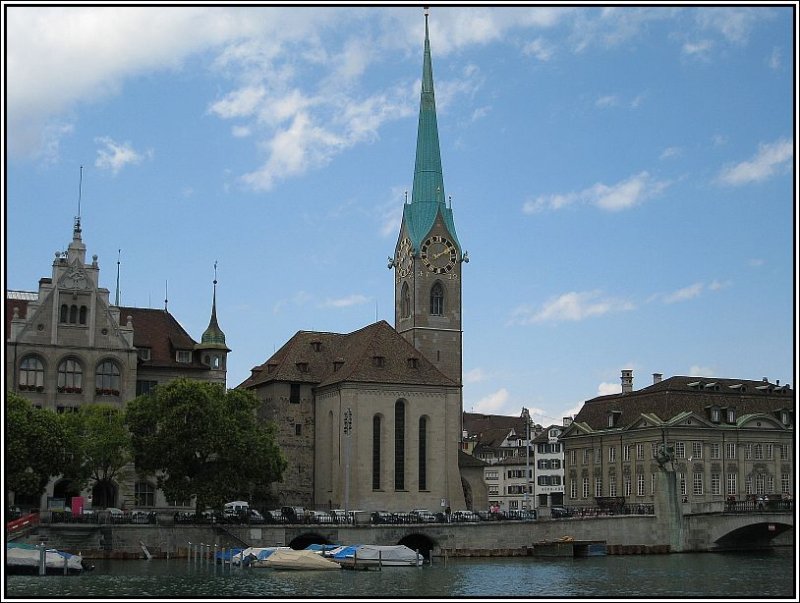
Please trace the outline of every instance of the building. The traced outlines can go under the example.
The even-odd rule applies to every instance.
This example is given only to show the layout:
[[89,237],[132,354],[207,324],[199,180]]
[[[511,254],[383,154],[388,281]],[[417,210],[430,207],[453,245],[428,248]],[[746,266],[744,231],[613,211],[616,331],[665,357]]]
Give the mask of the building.
[[321,508],[408,510],[415,508],[465,509],[465,497],[459,470],[462,400],[461,382],[462,364],[461,286],[462,266],[468,260],[456,234],[452,209],[445,202],[434,94],[432,65],[426,10],[423,68],[415,169],[411,201],[405,203],[397,244],[388,266],[395,271],[395,326],[380,321],[348,334],[300,331],[263,363],[239,386],[252,391],[262,402],[262,417],[278,424],[278,440],[290,463],[275,493],[280,503]]
[[[50,409],[60,413],[72,411],[89,404],[109,404],[123,409],[126,402],[162,383],[183,377],[225,384],[228,349],[216,318],[216,278],[214,284],[211,319],[200,343],[195,342],[168,310],[120,306],[118,298],[111,302],[109,290],[100,285],[100,269],[96,255],[87,264],[79,217],[74,224],[72,240],[65,252],[57,252],[50,277],[40,278],[38,291],[7,291],[5,300],[6,388],[27,397],[36,407]],[[86,496],[91,496],[95,506],[132,506],[137,499],[155,505],[166,504],[155,490],[155,479],[123,483],[92,483]],[[82,493],[65,491],[66,481],[56,479],[48,485],[46,496],[69,498]],[[16,504],[47,508],[40,500],[15,500]]]
[[534,482],[534,493],[536,508],[541,509],[563,504],[564,488],[564,456],[562,444],[559,440],[566,426],[570,423],[572,419],[564,419],[564,425],[551,425],[544,429],[532,441],[535,459]]
[[673,453],[679,495],[691,511],[720,510],[726,500],[741,500],[754,495],[792,495],[795,487],[793,473],[795,393],[788,384],[738,379],[677,376],[666,379],[656,372],[652,384],[640,390],[633,390],[633,371],[622,370],[622,390],[620,394],[601,396],[587,401],[559,439],[564,446],[566,487],[565,502],[567,506],[594,506],[597,497],[624,497],[626,503],[652,503],[658,486],[659,452]]

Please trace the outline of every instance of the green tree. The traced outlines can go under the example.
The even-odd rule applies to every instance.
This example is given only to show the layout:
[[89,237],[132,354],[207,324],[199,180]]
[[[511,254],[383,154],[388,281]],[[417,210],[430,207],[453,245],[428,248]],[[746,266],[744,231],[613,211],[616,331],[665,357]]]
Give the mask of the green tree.
[[62,415],[69,448],[72,453],[68,458],[68,464],[65,468],[64,477],[72,480],[77,490],[83,489],[90,479],[108,484],[125,479],[126,468],[132,460],[130,433],[125,423],[125,412],[111,405],[83,405],[78,412]]
[[260,422],[255,415],[259,402],[251,393],[243,390],[225,390],[222,385],[183,379],[178,379],[128,403],[125,419],[132,434],[133,451],[137,470],[155,474],[168,500],[186,500],[196,495],[196,509],[199,513],[206,507],[221,509],[224,502],[239,496],[260,494],[268,490],[270,484],[280,480],[287,464],[276,442],[274,425]]
[[17,495],[38,496],[43,494],[49,479],[62,473],[67,462],[68,442],[63,424],[58,415],[52,411],[34,408],[29,400],[14,392],[8,392],[6,410],[6,447],[5,462],[6,484],[7,491],[14,491]]

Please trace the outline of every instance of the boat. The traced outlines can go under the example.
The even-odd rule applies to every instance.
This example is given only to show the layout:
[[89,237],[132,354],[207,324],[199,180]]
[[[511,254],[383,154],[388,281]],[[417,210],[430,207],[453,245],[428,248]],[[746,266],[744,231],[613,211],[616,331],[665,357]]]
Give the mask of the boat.
[[[6,574],[31,574],[36,575],[40,573],[41,556],[42,550],[39,546],[16,543],[6,543]],[[45,549],[45,574],[50,575],[76,575],[94,568],[94,566],[84,561],[80,555],[76,555],[54,549]]]
[[324,557],[317,552],[308,550],[297,550],[280,548],[267,557],[263,566],[275,569],[290,570],[338,570],[342,568],[339,564]]
[[287,549],[291,550],[290,547],[283,547],[274,546],[270,547],[249,547],[231,556],[231,564],[252,567],[266,567],[265,560],[277,550],[282,549]]
[[406,566],[423,566],[424,556],[404,545],[360,545],[355,547],[346,547],[332,558],[344,568],[354,568]]

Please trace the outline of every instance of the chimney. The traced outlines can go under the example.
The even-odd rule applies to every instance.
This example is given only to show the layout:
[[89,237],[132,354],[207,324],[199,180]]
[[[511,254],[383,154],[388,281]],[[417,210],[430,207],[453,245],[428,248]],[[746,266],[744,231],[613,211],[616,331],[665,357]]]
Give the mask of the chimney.
[[662,380],[662,376],[664,376],[660,373],[653,373],[653,384],[656,384],[661,382]]
[[631,393],[633,390],[633,370],[629,369],[622,369],[621,373],[622,394]]

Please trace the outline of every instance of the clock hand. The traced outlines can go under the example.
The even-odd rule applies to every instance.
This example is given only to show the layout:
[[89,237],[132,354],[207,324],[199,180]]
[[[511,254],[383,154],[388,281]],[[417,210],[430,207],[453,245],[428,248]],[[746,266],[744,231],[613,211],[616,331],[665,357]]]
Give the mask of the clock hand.
[[433,258],[436,259],[441,256],[447,253],[449,253],[450,250],[446,248],[444,250],[436,254],[434,254]]

